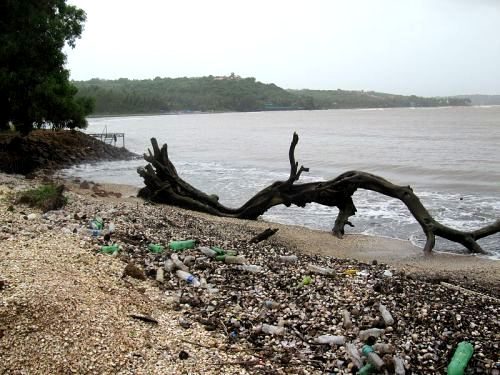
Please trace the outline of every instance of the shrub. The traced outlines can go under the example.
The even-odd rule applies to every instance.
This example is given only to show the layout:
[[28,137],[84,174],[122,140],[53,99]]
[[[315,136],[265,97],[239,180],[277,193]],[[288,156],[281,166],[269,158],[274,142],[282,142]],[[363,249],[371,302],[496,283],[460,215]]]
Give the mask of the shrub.
[[43,185],[37,188],[24,191],[18,194],[17,203],[27,204],[31,207],[35,207],[40,209],[44,212],[60,209],[65,206],[67,202],[67,198],[62,194],[64,190],[64,185],[57,186],[52,184],[47,185]]

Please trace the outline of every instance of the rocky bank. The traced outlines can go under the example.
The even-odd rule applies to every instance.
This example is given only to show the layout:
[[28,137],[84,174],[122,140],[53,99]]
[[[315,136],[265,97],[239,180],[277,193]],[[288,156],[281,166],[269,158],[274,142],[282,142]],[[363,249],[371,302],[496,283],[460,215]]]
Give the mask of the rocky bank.
[[46,130],[35,130],[25,137],[10,133],[0,133],[0,172],[13,173],[27,175],[40,169],[53,170],[85,162],[109,160],[124,160],[139,157],[124,148],[114,147],[78,131],[62,130],[58,131]]

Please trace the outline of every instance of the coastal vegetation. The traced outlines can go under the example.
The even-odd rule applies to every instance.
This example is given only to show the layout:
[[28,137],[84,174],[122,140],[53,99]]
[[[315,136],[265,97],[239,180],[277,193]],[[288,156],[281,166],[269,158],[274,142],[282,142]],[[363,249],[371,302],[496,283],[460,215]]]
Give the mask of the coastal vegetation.
[[153,113],[186,112],[264,111],[279,110],[354,108],[424,107],[449,106],[459,106],[470,105],[468,98],[429,98],[387,94],[368,91],[324,90],[286,90],[274,84],[261,83],[254,78],[243,78],[233,73],[228,76],[212,76],[192,78],[161,78],[138,80],[123,78],[116,80],[93,79],[86,81],[77,81],[73,82],[78,89],[77,97],[91,97],[95,102],[94,115],[140,114]]
[[64,185],[46,184],[35,188],[26,190],[19,193],[17,199],[17,203],[25,204],[31,207],[37,208],[45,212],[52,210],[57,210],[65,206],[67,202],[67,198],[63,195]]
[[85,117],[92,111],[93,105],[92,99],[81,95],[76,97],[77,89],[69,80],[69,72],[65,67],[66,57],[63,51],[65,44],[72,48],[82,32],[86,16],[84,11],[74,6],[66,4],[66,0],[49,0],[40,2],[36,0],[21,0],[17,1],[3,1],[0,6],[1,21],[0,26],[0,130],[9,130],[11,124],[23,134],[28,134],[32,129],[48,126],[54,128],[84,128],[87,123]]

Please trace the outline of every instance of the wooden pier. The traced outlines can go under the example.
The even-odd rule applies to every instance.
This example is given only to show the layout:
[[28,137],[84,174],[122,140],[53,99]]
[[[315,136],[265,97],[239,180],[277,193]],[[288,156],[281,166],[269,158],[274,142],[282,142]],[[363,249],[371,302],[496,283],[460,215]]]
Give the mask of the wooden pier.
[[120,138],[121,138],[122,142],[122,146],[124,149],[125,145],[125,133],[110,133],[105,132],[101,133],[88,133],[86,134],[100,140],[105,143],[108,144],[115,146]]

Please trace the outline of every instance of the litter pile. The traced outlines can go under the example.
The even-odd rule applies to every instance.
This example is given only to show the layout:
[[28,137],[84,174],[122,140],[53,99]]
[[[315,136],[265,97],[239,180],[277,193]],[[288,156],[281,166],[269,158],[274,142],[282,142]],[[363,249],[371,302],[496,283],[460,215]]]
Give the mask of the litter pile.
[[[163,206],[143,205],[140,210],[128,204],[121,204],[109,211],[100,213],[106,223],[113,220],[115,228],[105,243],[101,236],[93,240],[97,251],[109,252],[103,245],[114,246],[111,253],[128,263],[125,273],[134,277],[155,279],[171,304],[185,316],[178,324],[186,329],[199,322],[207,330],[220,330],[225,333],[228,343],[248,348],[258,361],[253,368],[269,372],[300,368],[323,373],[443,373],[458,346],[463,341],[472,343],[473,356],[468,363],[468,371],[475,373],[493,373],[499,369],[500,324],[498,318],[499,301],[492,297],[464,293],[444,285],[421,281],[377,263],[367,264],[353,260],[304,255],[296,252],[272,238],[264,242],[250,243],[250,239],[257,234],[242,224],[221,225],[176,209]],[[79,212],[80,224],[85,225],[86,215]]]

